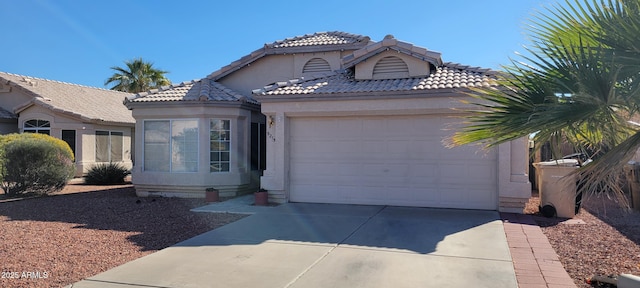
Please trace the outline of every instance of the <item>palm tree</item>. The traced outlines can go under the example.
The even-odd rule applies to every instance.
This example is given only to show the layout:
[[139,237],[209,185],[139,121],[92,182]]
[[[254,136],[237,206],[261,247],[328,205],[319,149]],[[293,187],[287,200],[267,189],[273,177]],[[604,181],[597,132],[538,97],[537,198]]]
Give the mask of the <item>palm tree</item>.
[[127,68],[116,67],[118,66],[111,67],[111,69],[116,71],[112,76],[105,81],[105,86],[114,83],[116,84],[109,89],[125,92],[136,93],[147,91],[154,88],[158,88],[164,86],[172,84],[164,75],[169,72],[153,68],[152,62],[145,62],[142,58],[138,58],[129,61],[125,61]]
[[449,139],[452,146],[477,142],[491,146],[532,135],[537,150],[542,143],[550,143],[556,158],[561,142],[567,142],[596,160],[580,169],[583,181],[581,191],[591,196],[607,192],[622,196],[619,179],[624,165],[633,155],[640,146],[640,128],[628,122],[640,109],[640,36],[640,0],[567,0],[564,6],[555,6],[535,16],[529,31],[533,42],[531,48],[527,49],[532,56],[527,57],[521,56],[527,63],[513,61],[497,79],[497,87],[475,89],[470,95],[479,100],[474,103],[478,109],[471,109],[468,118],[469,125]]

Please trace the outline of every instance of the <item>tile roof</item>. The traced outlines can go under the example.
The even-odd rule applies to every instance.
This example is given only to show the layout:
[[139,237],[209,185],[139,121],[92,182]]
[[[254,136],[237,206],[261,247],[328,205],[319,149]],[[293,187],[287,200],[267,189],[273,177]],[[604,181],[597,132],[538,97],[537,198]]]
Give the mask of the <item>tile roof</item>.
[[1,82],[20,89],[33,97],[31,101],[20,107],[10,107],[17,110],[13,112],[18,112],[32,105],[38,105],[59,113],[65,114],[80,118],[84,121],[123,123],[130,124],[134,124],[136,120],[132,117],[132,113],[122,104],[123,99],[131,94],[127,93],[51,80],[0,72],[0,82]]
[[214,101],[245,102],[255,104],[259,104],[255,99],[241,95],[219,83],[211,79],[206,79],[195,80],[165,87],[137,94],[127,98],[126,102],[136,103],[143,102],[166,102],[189,101]]
[[332,32],[319,32],[312,34],[308,34],[274,42],[266,45],[269,48],[297,47],[304,46],[335,45],[361,43],[366,43],[370,41],[370,37],[359,35],[336,31]]
[[441,66],[437,67],[435,72],[425,77],[406,78],[398,79],[368,80],[355,80],[350,70],[346,70],[326,76],[308,80],[300,79],[291,80],[286,82],[279,82],[261,89],[254,90],[253,93],[259,95],[335,94],[346,93],[375,92],[406,91],[414,91],[418,90],[429,91],[436,91],[440,89],[468,88],[473,87],[481,87],[493,85],[494,76],[496,72],[489,69],[483,69],[476,67],[471,67],[453,63],[445,63]]
[[291,38],[274,42],[270,44],[266,44],[261,48],[223,67],[207,76],[209,79],[217,80],[236,71],[245,66],[267,55],[312,52],[341,51],[342,50],[356,50],[373,43],[368,36],[357,35],[343,32],[334,31],[332,32],[319,32]]

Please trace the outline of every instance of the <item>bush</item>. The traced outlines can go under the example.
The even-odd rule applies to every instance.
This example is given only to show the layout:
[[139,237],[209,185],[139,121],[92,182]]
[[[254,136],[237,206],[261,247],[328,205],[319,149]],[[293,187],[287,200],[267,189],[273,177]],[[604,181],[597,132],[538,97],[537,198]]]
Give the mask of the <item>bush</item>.
[[61,190],[75,173],[75,167],[73,153],[67,143],[61,140],[47,135],[26,133],[27,134],[11,134],[0,137],[0,174],[3,181],[1,186],[7,195],[14,196],[27,193],[46,194]]
[[85,184],[98,185],[122,184],[125,182],[124,178],[130,173],[125,167],[120,164],[116,163],[111,163],[107,164],[99,164],[94,166],[90,169],[85,177]]

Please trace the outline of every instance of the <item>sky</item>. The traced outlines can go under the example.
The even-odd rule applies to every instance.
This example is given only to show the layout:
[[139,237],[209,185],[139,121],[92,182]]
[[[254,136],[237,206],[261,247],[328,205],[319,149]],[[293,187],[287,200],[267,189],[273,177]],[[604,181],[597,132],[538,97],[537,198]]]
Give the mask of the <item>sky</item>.
[[388,34],[394,35],[396,39],[441,53],[443,61],[498,70],[512,59],[519,59],[515,52],[525,52],[523,46],[529,43],[526,26],[536,13],[558,4],[553,0],[396,0],[384,1],[380,0],[268,1],[235,0],[231,1],[218,1],[100,0],[85,1],[69,0],[0,0],[0,71],[102,88],[110,88],[103,83],[115,72],[110,67],[125,66],[124,62],[139,57],[153,63],[154,67],[169,72],[166,76],[174,83],[203,78],[222,67],[270,43],[292,37],[326,31],[339,31],[368,36],[374,41],[380,41]]

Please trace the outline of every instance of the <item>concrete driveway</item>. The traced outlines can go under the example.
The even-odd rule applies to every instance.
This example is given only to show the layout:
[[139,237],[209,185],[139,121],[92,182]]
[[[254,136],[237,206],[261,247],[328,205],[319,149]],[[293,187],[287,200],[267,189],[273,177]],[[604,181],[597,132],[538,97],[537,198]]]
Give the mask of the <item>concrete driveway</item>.
[[506,287],[517,288],[514,270],[502,223],[497,212],[397,207],[290,203],[267,209],[231,224],[216,229],[77,283],[71,287],[316,287]]

